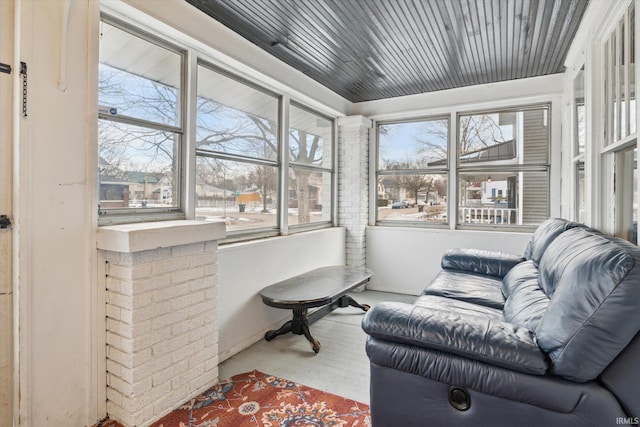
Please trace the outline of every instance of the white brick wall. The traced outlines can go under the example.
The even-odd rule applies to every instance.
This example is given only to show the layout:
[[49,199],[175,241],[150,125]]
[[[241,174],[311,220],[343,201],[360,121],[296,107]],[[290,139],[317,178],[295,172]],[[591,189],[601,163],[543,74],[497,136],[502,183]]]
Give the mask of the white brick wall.
[[217,292],[217,242],[201,242],[172,247],[129,253],[104,251],[106,266],[105,284],[107,293],[107,410],[110,416],[129,426],[147,425],[217,382],[218,373]]
[[362,116],[341,117],[338,122],[338,225],[346,227],[346,263],[352,266],[365,267],[365,232],[368,224],[369,192],[368,188],[369,164],[369,135],[372,125],[372,121]]

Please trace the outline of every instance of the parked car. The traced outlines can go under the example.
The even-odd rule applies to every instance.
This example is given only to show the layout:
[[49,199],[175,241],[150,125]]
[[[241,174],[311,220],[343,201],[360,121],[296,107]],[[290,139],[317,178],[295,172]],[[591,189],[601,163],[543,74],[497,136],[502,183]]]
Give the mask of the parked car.
[[409,207],[406,205],[401,201],[396,201],[398,202],[394,202],[391,207],[393,208],[391,209],[403,209]]
[[406,207],[414,207],[415,205],[415,203],[408,199],[403,199],[402,202],[405,206]]

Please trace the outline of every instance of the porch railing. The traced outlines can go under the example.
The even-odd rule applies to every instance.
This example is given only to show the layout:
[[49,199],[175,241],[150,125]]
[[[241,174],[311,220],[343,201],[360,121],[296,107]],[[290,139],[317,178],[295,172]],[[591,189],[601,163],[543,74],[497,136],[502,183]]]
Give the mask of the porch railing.
[[517,223],[517,209],[512,208],[490,207],[459,207],[459,217],[461,223],[476,224],[508,224]]

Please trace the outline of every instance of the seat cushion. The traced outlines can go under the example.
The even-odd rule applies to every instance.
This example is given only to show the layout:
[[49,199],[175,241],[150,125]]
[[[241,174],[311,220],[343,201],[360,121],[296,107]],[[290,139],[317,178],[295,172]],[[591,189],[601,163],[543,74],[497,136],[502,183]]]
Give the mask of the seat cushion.
[[502,293],[502,282],[499,277],[492,276],[488,276],[455,270],[442,270],[424,290],[422,295],[434,295],[454,299],[497,309],[502,310],[505,300]]
[[540,287],[538,279],[538,270],[535,266],[533,260],[529,260],[517,265],[504,277],[502,291],[506,298],[504,306],[504,320],[531,330],[535,330],[548,306],[550,300]]
[[504,276],[502,283],[502,293],[506,299],[524,283],[530,280],[538,280],[538,269],[532,260],[528,260],[517,265]]
[[464,301],[432,295],[424,295],[417,298],[413,303],[414,305],[434,310],[445,310],[450,312],[454,312],[468,316],[478,316],[501,320],[503,320],[503,315],[501,310]]
[[581,382],[595,379],[630,342],[640,329],[640,248],[620,239],[605,236],[585,228],[574,228],[559,235],[548,247],[540,261],[539,276],[540,286],[552,299],[536,330],[538,345],[547,352],[552,363],[551,372],[571,380]]
[[531,278],[524,281],[507,299],[504,306],[504,320],[510,323],[524,327],[531,330],[535,330],[543,316],[550,302],[550,300],[540,288],[537,279]]

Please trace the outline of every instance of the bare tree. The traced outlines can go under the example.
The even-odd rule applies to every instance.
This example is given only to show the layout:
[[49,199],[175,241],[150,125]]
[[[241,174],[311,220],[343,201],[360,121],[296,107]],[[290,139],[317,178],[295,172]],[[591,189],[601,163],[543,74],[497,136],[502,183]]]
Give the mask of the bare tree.
[[[473,115],[460,116],[459,121],[459,138],[458,145],[460,154],[464,154],[494,145],[502,142],[506,142],[507,140],[497,120],[498,114],[479,114]],[[442,126],[440,122],[436,121],[426,121],[424,124],[424,137],[417,138],[417,141],[421,147],[417,154],[425,154],[429,157],[437,159],[447,159],[447,144],[442,144],[442,141],[447,141],[449,132],[448,127]]]
[[[210,99],[199,97],[197,101],[197,135],[196,148],[220,152],[231,153],[276,160],[278,151],[277,122],[250,113],[225,106]],[[179,140],[177,134],[128,125],[117,120],[108,120],[101,123],[100,131],[100,155],[104,160],[106,170],[116,176],[123,177],[133,164],[138,164],[150,171],[175,174]],[[166,124],[174,124],[177,120],[179,97],[176,88],[100,64],[99,90],[101,102],[117,105],[118,113]],[[292,141],[290,152],[292,162],[306,164],[322,162],[321,137],[301,130],[290,129],[290,137]],[[245,182],[251,181],[261,192],[263,200],[263,211],[268,211],[267,201],[271,199],[277,183],[276,167],[258,165],[243,177]],[[298,197],[299,224],[310,222],[309,183],[311,171],[296,167],[293,181]],[[198,172],[199,178],[209,185],[213,184],[219,165],[210,162],[210,168]],[[233,180],[240,184],[240,177],[229,177],[229,182]],[[147,163],[142,165],[139,159],[143,159]]]
[[[322,160],[321,155],[317,158],[321,140],[320,136],[310,134],[302,130],[292,128],[290,131],[290,138],[294,143],[290,144],[290,152],[292,161],[303,164],[312,164]],[[295,168],[295,177],[290,178],[293,185],[295,186],[298,203],[298,222],[301,224],[310,222],[310,194],[311,192],[310,183],[311,170],[302,168]]]

